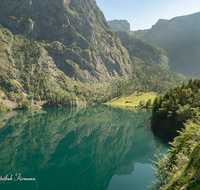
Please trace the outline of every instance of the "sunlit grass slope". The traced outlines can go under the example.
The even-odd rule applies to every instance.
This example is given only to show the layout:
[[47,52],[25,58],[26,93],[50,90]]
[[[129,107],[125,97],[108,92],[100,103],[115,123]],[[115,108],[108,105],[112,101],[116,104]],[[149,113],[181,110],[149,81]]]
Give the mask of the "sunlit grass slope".
[[[142,92],[134,92],[134,93],[128,96],[122,95],[121,97],[117,98],[115,98],[106,103],[106,105],[117,106],[134,106],[138,105],[140,101],[144,101],[146,102],[150,99],[152,99],[152,103],[154,99],[158,94],[155,92],[146,92],[148,93]],[[126,103],[126,101],[133,101],[130,103]]]

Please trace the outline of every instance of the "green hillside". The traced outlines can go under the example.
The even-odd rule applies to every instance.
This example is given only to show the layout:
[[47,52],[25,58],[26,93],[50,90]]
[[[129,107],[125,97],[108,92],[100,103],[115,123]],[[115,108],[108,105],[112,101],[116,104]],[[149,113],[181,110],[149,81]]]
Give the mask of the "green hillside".
[[194,81],[190,80],[187,84],[183,83],[182,86],[174,88],[163,96],[156,97],[153,104],[152,116],[151,125],[152,123],[152,128],[155,134],[162,136],[162,138],[167,137],[171,139],[178,134],[177,131],[184,127],[184,123],[188,120],[187,119],[195,118],[199,115],[197,114],[196,113],[196,108],[200,107],[200,98],[199,94],[200,84],[200,80],[195,79]]
[[158,162],[153,162],[157,168],[154,173],[158,180],[158,181],[151,183],[155,186],[150,189],[177,190],[181,189],[198,190],[200,187],[200,182],[199,184],[200,176],[200,135],[200,98],[199,94],[200,88],[200,80],[195,79],[194,81],[190,80],[188,84],[183,83],[182,86],[173,89],[165,94],[165,95],[155,99],[153,104],[152,117],[151,121],[152,125],[152,129],[154,133],[162,139],[173,141],[170,143],[172,146],[168,151],[167,155],[159,153],[157,154]]
[[[44,106],[71,106],[91,104],[98,104],[106,102],[114,98],[124,95],[129,95],[137,91],[142,92],[154,92],[159,93],[164,92],[187,80],[185,76],[178,75],[167,70],[167,58],[163,49],[154,46],[137,38],[132,38],[125,33],[124,38],[120,40],[116,34],[108,25],[102,13],[99,9],[94,1],[88,0],[73,2],[60,3],[56,1],[49,1],[49,5],[38,2],[45,12],[37,8],[37,1],[33,0],[24,4],[22,0],[18,0],[19,7],[11,1],[3,0],[0,3],[0,86],[1,94],[0,99],[2,110],[8,110],[3,104],[13,108],[32,108]],[[127,38],[131,40],[126,44],[123,40]],[[87,14],[89,10],[91,14]]]
[[123,94],[130,94],[136,91],[151,92],[149,91],[160,92],[168,90],[176,85],[178,85],[183,81],[188,81],[185,77],[176,74],[162,68],[156,62],[149,59],[138,58],[132,55],[132,72],[130,76],[125,79],[117,77],[112,78],[111,82],[97,83],[84,83],[73,79],[69,77],[59,69],[57,67],[53,61],[53,58],[48,55],[48,51],[60,51],[67,48],[59,42],[46,43],[36,41],[38,40],[28,39],[21,35],[15,35],[9,30],[1,25],[0,30],[1,37],[0,42],[1,46],[0,57],[0,68],[1,66],[0,75],[1,79],[0,81],[1,89],[3,93],[2,99],[8,99],[17,103],[19,107],[28,108],[32,107],[42,100],[47,100],[47,106],[65,106],[76,105],[78,100],[89,103],[98,103],[105,102],[115,97],[119,97]]
[[124,31],[117,31],[116,33],[120,39],[122,43],[122,44],[128,51],[130,56],[133,56],[141,59],[146,61],[155,63],[155,65],[158,65],[165,69],[167,69],[169,70],[167,54],[164,49],[155,46],[143,40],[133,36]]

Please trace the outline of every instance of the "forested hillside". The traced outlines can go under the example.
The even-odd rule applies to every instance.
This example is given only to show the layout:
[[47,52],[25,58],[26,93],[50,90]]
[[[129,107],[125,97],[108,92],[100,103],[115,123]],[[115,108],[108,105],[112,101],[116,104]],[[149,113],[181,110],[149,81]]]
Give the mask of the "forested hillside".
[[189,119],[194,119],[199,116],[198,115],[195,109],[200,106],[200,98],[199,94],[200,90],[200,80],[195,79],[194,81],[190,80],[187,84],[183,83],[179,88],[179,86],[166,93],[164,96],[160,96],[156,98],[155,99],[153,105],[152,116],[151,125],[152,123],[152,128],[155,134],[161,135],[164,139],[164,137],[171,139],[177,135],[177,130],[179,130],[184,127],[184,123]]
[[142,57],[151,45],[143,43],[140,39],[143,44],[142,47],[138,44],[131,43],[145,50],[139,54],[131,54],[131,65],[132,69],[130,75],[126,78],[112,77],[111,82],[95,83],[90,83],[73,80],[74,79],[65,75],[56,65],[53,58],[49,56],[48,51],[64,51],[65,47],[59,42],[46,43],[31,39],[18,35],[13,35],[10,30],[1,26],[0,31],[1,37],[0,41],[1,45],[0,57],[1,77],[0,83],[2,92],[1,93],[3,99],[8,99],[18,104],[18,108],[28,108],[35,104],[41,100],[47,100],[47,106],[65,106],[76,105],[77,100],[89,103],[101,103],[124,94],[130,94],[136,91],[140,91],[147,92],[151,91],[158,92],[164,92],[184,81],[186,82],[187,78],[164,69],[160,66],[159,57],[163,55],[159,49],[151,54],[149,52],[150,57]]
[[181,75],[172,72],[168,70],[168,60],[166,54],[166,52],[162,49],[131,35],[124,31],[117,31],[116,33],[121,41],[123,46],[127,49],[132,61],[132,74],[128,81],[124,85],[119,84],[117,89],[118,89],[114,96],[114,97],[118,97],[123,94],[128,95],[135,91],[148,92],[156,92],[161,93],[171,89],[176,86],[181,84],[181,80],[187,82],[187,78]]
[[[124,94],[130,94],[136,91],[140,91],[147,92],[151,91],[158,92],[164,92],[187,80],[185,76],[178,75],[167,70],[167,59],[163,50],[141,40],[134,38],[130,40],[130,44],[122,46],[120,39],[108,25],[102,13],[99,9],[94,1],[90,0],[78,1],[75,4],[72,0],[65,3],[49,0],[45,3],[36,0],[24,3],[22,0],[17,0],[15,4],[10,1],[4,0],[0,2],[0,101],[8,105],[12,104],[12,108],[25,108],[38,107],[40,104],[44,106],[71,106],[83,104],[98,104],[120,96]],[[47,11],[42,12],[38,8],[37,3]],[[1,109],[4,110],[10,109],[1,103]],[[56,13],[53,16],[50,12]]]
[[164,49],[155,46],[145,41],[131,35],[124,31],[117,31],[116,33],[120,39],[122,43],[122,44],[128,51],[130,56],[133,56],[146,61],[146,62],[150,63],[150,62],[160,66],[165,69],[169,70],[168,59],[167,54]]
[[151,189],[158,189],[169,190],[173,189],[176,190],[183,189],[198,190],[200,187],[199,179],[200,180],[200,120],[200,80],[195,79],[194,81],[190,80],[188,84],[183,83],[182,86],[175,88],[168,92],[163,96],[155,98],[153,105],[152,116],[151,120],[153,132],[162,139],[164,139],[168,141],[172,141],[171,145],[173,146],[169,149],[167,155],[159,153],[157,154],[158,162],[152,162],[158,167],[155,170],[155,175],[159,181],[151,183],[155,186]]

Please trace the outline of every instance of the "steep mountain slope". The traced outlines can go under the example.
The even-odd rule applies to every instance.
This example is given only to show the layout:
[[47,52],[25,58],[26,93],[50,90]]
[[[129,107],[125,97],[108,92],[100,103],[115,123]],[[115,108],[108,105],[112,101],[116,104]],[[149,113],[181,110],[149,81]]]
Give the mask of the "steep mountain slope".
[[[113,30],[108,25],[102,13],[93,0],[59,1],[44,0],[42,1],[34,0],[30,1],[24,0],[1,0],[0,6],[0,101],[9,99],[19,105],[17,107],[27,108],[31,107],[34,101],[47,100],[47,106],[69,106],[79,104],[79,100],[89,103],[100,103],[125,93],[131,94],[135,91],[153,91],[160,92],[165,91],[188,79],[170,72],[160,67],[166,68],[167,65],[162,62],[168,60],[161,58],[165,55],[164,51],[138,39],[134,49],[137,50],[133,55],[128,47],[129,52],[123,47],[119,38]],[[132,60],[128,57],[130,52]]]
[[[45,0],[42,1],[38,0],[25,1],[27,0],[2,0],[0,3],[0,23],[11,31],[15,37],[15,35],[23,35],[29,38],[33,38],[40,42],[43,42],[46,53],[53,61],[56,67],[64,72],[68,76],[76,80],[79,80],[85,82],[97,82],[110,81],[112,76],[117,77],[125,77],[130,74],[131,69],[129,56],[127,52],[116,35],[108,25],[102,13],[98,8],[96,4],[93,0],[78,0],[74,1],[68,0],[59,1]],[[16,63],[12,56],[12,52],[10,52],[12,63],[12,67],[15,67]],[[13,46],[11,38],[9,44],[9,49]]]
[[158,47],[155,46],[138,38],[131,35],[124,31],[117,31],[116,33],[120,39],[122,43],[122,44],[128,51],[130,56],[133,56],[146,61],[154,62],[156,66],[157,65],[158,65],[165,69],[169,69],[168,63],[168,59],[166,53],[162,48]]
[[143,30],[135,31],[134,34],[146,41],[151,43],[154,45],[162,47],[167,53],[169,57],[169,65],[171,70],[178,73],[181,73],[187,76],[191,76],[200,77],[200,12],[194,14],[185,16],[176,17],[170,20],[161,19],[154,25],[153,25],[151,29],[147,30]]
[[[111,81],[111,83],[99,83],[95,84],[91,83],[83,83],[75,80],[65,75],[65,73],[60,70],[55,63],[55,59],[50,56],[48,51],[49,49],[54,52],[59,56],[66,47],[61,43],[57,41],[50,43],[39,42],[33,39],[29,40],[21,35],[13,35],[11,31],[1,26],[0,31],[1,38],[0,41],[1,45],[0,58],[0,85],[1,89],[5,95],[2,98],[11,100],[21,105],[24,100],[29,99],[29,103],[31,104],[32,100],[48,100],[48,106],[67,106],[74,105],[78,99],[90,103],[99,103],[107,101],[114,97],[118,96],[124,93],[132,94],[135,90],[140,91],[165,91],[187,80],[185,77],[176,75],[157,65],[159,55],[163,55],[161,51],[156,53],[157,50],[151,54],[151,59],[147,56],[147,60],[141,55],[145,55],[145,44],[144,45],[144,50],[138,47],[141,52],[138,55],[132,56],[132,66],[133,68],[129,77],[125,79],[119,78]],[[26,101],[23,108],[29,108],[30,106]]]

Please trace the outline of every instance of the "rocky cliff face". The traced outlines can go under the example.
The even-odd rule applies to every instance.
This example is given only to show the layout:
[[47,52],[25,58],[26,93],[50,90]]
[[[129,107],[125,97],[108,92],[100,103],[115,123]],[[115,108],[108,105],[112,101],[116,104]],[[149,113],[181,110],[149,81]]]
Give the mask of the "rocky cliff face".
[[170,20],[161,19],[154,25],[153,25],[151,29],[143,31],[135,31],[134,34],[146,41],[151,43],[154,45],[159,46],[166,50],[169,57],[169,65],[171,70],[188,76],[192,76],[199,77],[200,75],[200,12],[190,15],[177,17]]
[[0,3],[0,22],[4,27],[9,28],[14,35],[21,34],[27,37],[36,39],[44,44],[52,44],[44,47],[51,58],[52,58],[58,69],[62,70],[66,75],[76,80],[79,80],[83,82],[97,82],[110,81],[112,76],[117,77],[126,77],[131,71],[130,61],[128,53],[122,45],[117,36],[108,25],[103,14],[99,9],[93,0],[41,0],[2,0]]
[[115,20],[117,19],[109,21],[108,22],[109,26],[114,30],[112,31],[116,31],[114,32],[121,30],[123,30],[129,33],[131,31],[130,27],[130,23],[126,20]]

